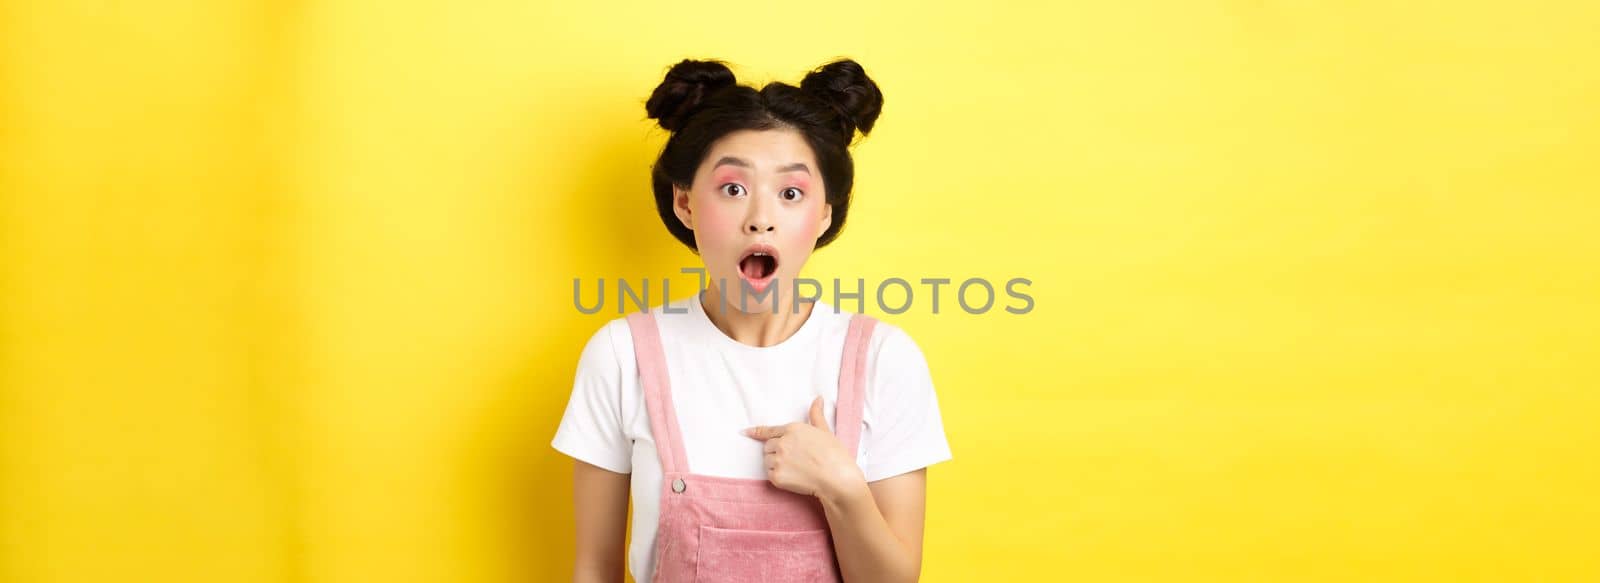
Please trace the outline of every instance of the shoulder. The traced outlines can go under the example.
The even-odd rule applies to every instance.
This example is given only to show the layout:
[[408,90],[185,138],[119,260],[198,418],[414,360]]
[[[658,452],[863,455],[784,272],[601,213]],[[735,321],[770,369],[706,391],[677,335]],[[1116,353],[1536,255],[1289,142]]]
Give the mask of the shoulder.
[[580,357],[580,368],[586,366],[615,370],[624,377],[637,373],[635,358],[634,333],[629,317],[644,313],[649,315],[657,333],[666,345],[685,339],[694,328],[685,316],[694,300],[692,297],[654,305],[644,312],[636,311],[606,321],[589,338]]
[[892,323],[879,319],[875,324],[869,347],[869,363],[875,364],[876,370],[904,370],[908,369],[926,371],[928,367],[921,347],[904,329]]
[[[876,316],[866,315],[872,322],[873,328],[865,349],[868,369],[875,372],[873,376],[880,377],[883,370],[926,370],[926,362],[920,347],[907,331],[895,324]],[[848,330],[853,319],[862,315],[848,311],[842,311],[820,301],[815,313],[821,314],[825,322],[822,327],[826,336],[841,344],[848,340]]]
[[869,483],[951,459],[933,379],[922,349],[907,331],[898,326],[880,321],[873,335],[869,367],[863,420],[866,425],[866,465],[862,468]]
[[884,403],[909,399],[920,400],[933,398],[934,390],[931,370],[921,346],[906,330],[890,322],[877,320],[868,345],[866,358],[868,381],[866,390],[868,400]]
[[626,317],[618,317],[604,323],[590,336],[580,353],[578,367],[580,375],[612,377],[620,377],[633,361],[633,344],[629,327]]

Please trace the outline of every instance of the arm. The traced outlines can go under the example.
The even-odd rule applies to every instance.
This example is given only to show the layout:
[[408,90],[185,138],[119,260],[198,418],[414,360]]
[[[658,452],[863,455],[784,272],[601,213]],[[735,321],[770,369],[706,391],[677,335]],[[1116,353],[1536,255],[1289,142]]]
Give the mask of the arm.
[[869,387],[868,403],[876,407],[876,422],[870,443],[860,444],[877,453],[875,463],[865,468],[859,467],[855,458],[831,432],[823,413],[821,396],[814,400],[806,422],[749,428],[746,435],[764,442],[764,459],[770,482],[785,490],[817,496],[825,512],[844,579],[850,583],[913,583],[920,577],[926,496],[926,466],[950,459],[929,371],[918,347],[904,334],[893,329],[879,356],[884,359]]
[[586,344],[580,356],[572,393],[551,446],[558,451],[573,458],[573,496],[576,533],[573,582],[622,582],[625,569],[625,544],[631,470],[631,441],[624,431],[621,412],[622,364],[612,339],[626,324],[617,319],[598,330]]
[[819,497],[823,504],[844,578],[848,582],[916,582],[920,576],[925,510],[926,468],[870,483],[859,481]]
[[625,541],[628,506],[630,474],[616,473],[582,461],[575,460],[573,476],[576,532],[576,553],[573,583],[619,583],[624,580],[625,564]]

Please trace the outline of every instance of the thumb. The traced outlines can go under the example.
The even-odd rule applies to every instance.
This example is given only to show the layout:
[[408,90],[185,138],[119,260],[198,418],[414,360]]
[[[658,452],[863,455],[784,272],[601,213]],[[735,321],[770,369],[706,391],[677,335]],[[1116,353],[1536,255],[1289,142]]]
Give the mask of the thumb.
[[810,423],[814,426],[831,433],[824,414],[822,397],[820,395],[813,400],[809,413],[809,417]]

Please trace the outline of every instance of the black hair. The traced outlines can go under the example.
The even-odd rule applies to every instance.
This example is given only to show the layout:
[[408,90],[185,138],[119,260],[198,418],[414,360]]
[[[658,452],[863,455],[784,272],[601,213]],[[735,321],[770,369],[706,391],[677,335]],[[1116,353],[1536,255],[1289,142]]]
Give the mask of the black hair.
[[867,76],[862,66],[850,59],[835,60],[809,72],[798,87],[774,81],[759,89],[736,84],[735,76],[723,61],[686,59],[672,66],[646,103],[647,114],[671,134],[652,169],[652,184],[658,213],[672,235],[697,253],[693,232],[680,221],[673,210],[673,187],[688,188],[714,141],[734,131],[790,128],[800,132],[814,153],[832,215],[831,225],[817,238],[816,249],[834,240],[844,225],[850,203],[854,169],[848,149],[858,131],[864,136],[871,130],[881,111],[883,97],[877,85]]

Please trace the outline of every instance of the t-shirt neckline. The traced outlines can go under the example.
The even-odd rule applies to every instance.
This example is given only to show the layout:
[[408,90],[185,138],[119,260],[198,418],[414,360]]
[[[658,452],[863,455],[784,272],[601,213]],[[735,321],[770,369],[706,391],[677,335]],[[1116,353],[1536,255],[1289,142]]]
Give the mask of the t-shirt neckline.
[[824,302],[813,300],[813,305],[803,324],[790,336],[771,346],[754,346],[746,344],[730,337],[713,323],[705,312],[703,301],[706,290],[702,289],[690,299],[692,316],[707,335],[715,337],[716,341],[739,350],[758,353],[777,353],[806,343],[808,339],[816,334],[823,318],[822,310],[830,309]]

